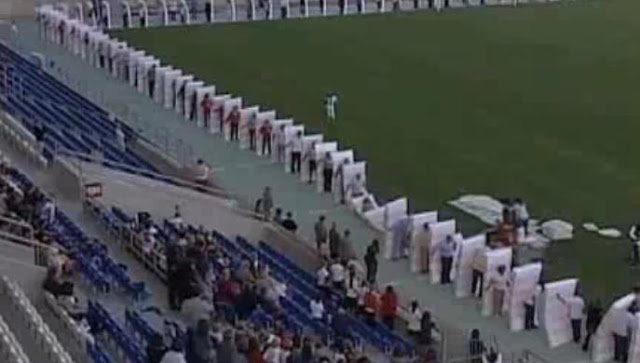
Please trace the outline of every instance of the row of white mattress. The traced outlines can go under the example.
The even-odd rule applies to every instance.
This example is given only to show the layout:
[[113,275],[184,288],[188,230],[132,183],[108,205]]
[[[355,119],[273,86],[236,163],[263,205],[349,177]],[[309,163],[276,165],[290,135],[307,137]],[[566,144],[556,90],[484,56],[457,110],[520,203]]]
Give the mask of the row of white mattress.
[[45,322],[19,286],[7,277],[3,276],[0,284],[1,292],[9,297],[12,309],[19,318],[21,322],[25,324],[34,340],[40,345],[44,352],[48,353],[49,362],[58,363],[73,363],[74,361],[64,348],[59,342],[56,336]]

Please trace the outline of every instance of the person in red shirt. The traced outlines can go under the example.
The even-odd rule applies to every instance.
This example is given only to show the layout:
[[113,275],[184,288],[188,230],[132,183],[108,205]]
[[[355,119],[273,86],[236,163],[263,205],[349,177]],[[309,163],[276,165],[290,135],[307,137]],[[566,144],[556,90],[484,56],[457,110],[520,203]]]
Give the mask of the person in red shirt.
[[378,292],[372,287],[367,289],[364,296],[364,311],[366,318],[367,323],[372,327],[375,323],[375,318],[379,310],[380,297]]
[[210,123],[211,113],[213,105],[213,101],[211,99],[209,94],[207,92],[204,97],[200,104],[204,117],[204,125],[208,130]]
[[380,313],[381,317],[384,324],[391,330],[392,330],[394,326],[397,309],[398,299],[393,287],[389,285],[386,289],[385,293],[381,296]]
[[230,139],[231,141],[238,140],[239,129],[240,115],[239,107],[238,106],[234,106],[228,116],[226,122],[229,123],[230,127]]
[[[271,155],[272,150],[271,147],[271,139],[272,131],[273,129],[270,121],[269,120],[265,120],[265,121],[262,125],[259,130],[259,132],[262,138],[262,154],[265,155]],[[268,151],[268,153],[265,152]]]

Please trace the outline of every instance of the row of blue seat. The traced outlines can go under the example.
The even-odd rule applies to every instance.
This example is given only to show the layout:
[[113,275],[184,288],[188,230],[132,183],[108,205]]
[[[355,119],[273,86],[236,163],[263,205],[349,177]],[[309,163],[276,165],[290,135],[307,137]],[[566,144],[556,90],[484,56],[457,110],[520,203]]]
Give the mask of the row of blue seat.
[[[57,150],[62,149],[85,154],[90,154],[92,150],[101,150],[108,161],[132,166],[141,169],[156,171],[152,165],[131,152],[125,152],[116,147],[116,123],[110,120],[108,114],[64,85],[53,77],[4,45],[0,45],[0,71],[5,78],[7,95],[0,102],[5,109],[23,122],[27,128],[33,131],[36,124],[42,125],[45,131],[44,145],[50,149],[49,155],[55,154]],[[121,124],[125,133],[130,139],[139,137],[132,129]]]
[[115,343],[120,351],[125,355],[127,361],[133,363],[146,363],[146,358],[145,354],[140,347],[122,328],[111,315],[99,302],[93,301],[88,301],[87,318],[93,332],[97,333],[106,332]]

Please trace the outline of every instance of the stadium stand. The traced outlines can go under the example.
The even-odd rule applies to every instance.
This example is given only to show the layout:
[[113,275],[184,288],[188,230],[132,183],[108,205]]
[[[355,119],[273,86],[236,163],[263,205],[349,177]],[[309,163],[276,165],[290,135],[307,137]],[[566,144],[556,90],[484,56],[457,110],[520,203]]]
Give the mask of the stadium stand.
[[349,337],[357,347],[366,344],[383,352],[403,352],[405,356],[415,354],[414,343],[400,336],[378,323],[371,326],[354,316],[347,316],[347,331],[335,331],[329,322],[320,322],[313,319],[309,310],[311,298],[325,300],[328,311],[339,311],[342,298],[338,292],[333,292],[327,299],[315,284],[315,277],[264,242],[259,243],[257,247],[239,235],[233,242],[218,231],[204,231],[189,225],[178,227],[166,220],[159,224],[149,221],[157,232],[157,237],[150,241],[144,237],[146,228],[118,207],[106,208],[96,201],[86,200],[87,209],[109,230],[120,235],[124,245],[149,269],[166,281],[167,258],[165,252],[168,244],[175,244],[182,234],[186,233],[192,236],[203,235],[205,241],[210,242],[202,249],[216,251],[209,257],[217,276],[222,276],[224,268],[231,267],[233,271],[237,270],[244,261],[252,261],[260,266],[267,267],[270,275],[280,283],[285,283],[286,291],[278,300],[281,313],[264,317],[263,313],[251,314],[255,323],[264,320],[271,322],[277,319],[282,313],[289,318],[286,324],[296,332],[311,331],[325,343],[329,344],[337,339]]

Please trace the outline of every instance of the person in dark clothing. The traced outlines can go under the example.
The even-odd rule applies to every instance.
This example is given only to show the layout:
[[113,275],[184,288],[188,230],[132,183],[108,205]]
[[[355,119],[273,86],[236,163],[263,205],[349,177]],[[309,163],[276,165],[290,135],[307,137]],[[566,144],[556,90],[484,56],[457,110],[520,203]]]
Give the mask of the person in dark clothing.
[[333,174],[333,162],[331,157],[331,153],[327,152],[323,163],[323,188],[324,192],[331,192],[332,188]]
[[378,252],[379,247],[378,246],[379,242],[374,239],[371,245],[367,247],[367,249],[364,258],[365,265],[366,271],[366,281],[371,284],[375,283],[377,275],[378,262],[377,258]]
[[433,329],[437,330],[436,326],[432,319],[429,311],[424,311],[422,315],[421,323],[420,342],[425,345],[430,345],[433,340]]
[[189,114],[190,121],[195,121],[197,113],[197,95],[195,91],[194,91],[191,96],[190,103],[191,101],[190,116]]
[[156,65],[152,65],[148,71],[147,77],[148,83],[148,90],[149,96],[152,100],[154,98],[155,84],[155,79]]
[[74,287],[73,283],[69,282],[63,282],[59,280],[58,275],[59,271],[53,267],[48,269],[47,274],[42,286],[44,290],[50,293],[55,297],[64,296],[73,296],[73,291]]
[[158,333],[154,333],[151,339],[148,345],[147,343],[146,352],[147,358],[146,363],[160,363],[163,357],[167,350],[164,344],[163,337]]
[[483,342],[480,338],[480,333],[478,329],[473,329],[471,333],[471,337],[469,343],[469,354],[471,358],[470,363],[483,363],[482,356],[486,350],[486,348]]
[[211,23],[212,22],[212,18],[211,14],[212,10],[211,3],[210,1],[206,1],[204,7],[205,15],[207,23]]
[[180,281],[178,277],[178,270],[181,252],[181,248],[175,243],[168,243],[166,249],[167,273],[168,303],[170,310],[180,310],[180,300],[178,296],[178,292],[180,284]]
[[36,140],[38,148],[38,150],[41,154],[44,148],[44,141],[46,130],[42,124],[39,123],[35,125],[33,132],[33,134]]
[[286,214],[286,218],[281,222],[282,227],[289,231],[295,234],[298,228],[298,227],[297,223],[293,220],[293,217],[291,212],[287,212]]
[[339,256],[340,251],[340,247],[341,237],[337,229],[336,223],[334,221],[329,232],[329,247],[330,255],[333,256]]
[[586,336],[582,348],[584,352],[588,351],[591,338],[595,333],[603,317],[603,309],[600,301],[596,300],[587,306],[586,329]]

